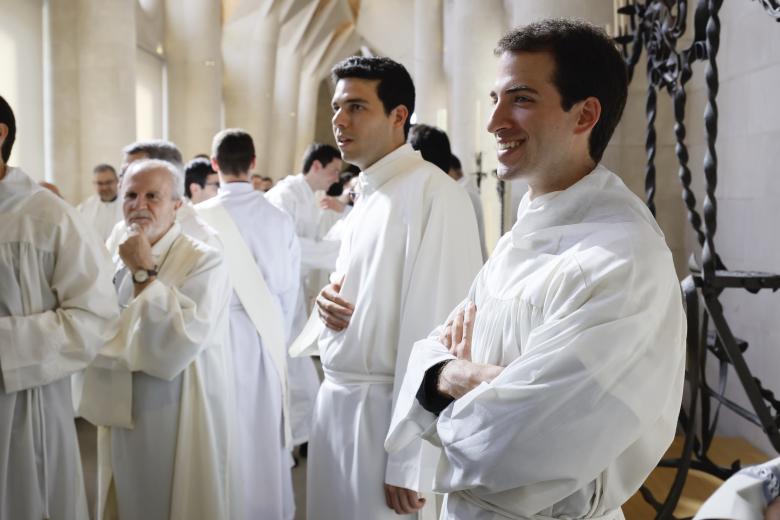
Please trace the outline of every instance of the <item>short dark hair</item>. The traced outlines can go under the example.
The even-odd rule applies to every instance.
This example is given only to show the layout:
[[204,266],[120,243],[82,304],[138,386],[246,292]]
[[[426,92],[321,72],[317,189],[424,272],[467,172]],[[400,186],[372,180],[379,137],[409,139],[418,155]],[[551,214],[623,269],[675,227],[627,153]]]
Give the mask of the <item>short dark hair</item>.
[[7,101],[0,95],[0,124],[5,124],[8,128],[8,134],[0,151],[4,164],[8,162],[14,144],[16,133],[16,123],[13,111]]
[[320,162],[322,166],[327,166],[333,159],[341,159],[341,154],[339,150],[332,145],[319,143],[312,143],[307,149],[303,158],[303,165],[302,170],[304,174],[307,174],[311,168],[315,160]]
[[182,169],[183,163],[182,154],[176,145],[170,141],[162,140],[146,140],[142,141],[138,141],[127,146],[122,151],[126,155],[141,153],[145,154],[150,159],[157,159],[166,161]]
[[438,128],[429,125],[421,124],[414,124],[411,129],[408,138],[408,142],[415,150],[419,150],[423,158],[437,166],[447,174],[451,163],[451,152],[450,143],[446,133]]
[[225,129],[215,135],[212,146],[212,155],[215,159],[222,173],[230,175],[239,175],[248,173],[252,162],[255,157],[255,150],[252,138],[249,133],[241,129]]
[[198,184],[201,188],[205,188],[208,176],[217,173],[213,171],[210,160],[208,159],[198,157],[188,162],[184,169],[185,179],[185,193],[188,198],[192,199],[192,194],[189,186],[193,183]]
[[575,103],[592,96],[597,98],[601,105],[601,116],[592,131],[589,140],[589,152],[592,159],[597,162],[601,160],[605,149],[619,121],[626,103],[628,78],[626,65],[614,43],[602,29],[584,21],[558,18],[543,20],[515,29],[501,38],[495,50],[495,54],[527,52],[550,52],[555,62],[555,72],[552,80],[562,98],[562,108],[567,112]]
[[101,172],[108,171],[114,174],[114,177],[118,177],[116,171],[112,165],[105,163],[100,163],[93,168],[93,174],[99,173]]
[[377,86],[377,95],[384,107],[385,114],[389,114],[393,109],[400,105],[406,106],[408,113],[404,126],[404,136],[406,140],[411,124],[410,120],[415,107],[415,91],[412,79],[404,66],[388,58],[384,57],[352,56],[335,65],[331,72],[332,79],[335,84],[339,79],[355,78],[380,81]]
[[451,154],[450,159],[450,168],[457,171],[462,171],[462,167],[461,163],[459,159],[455,154]]

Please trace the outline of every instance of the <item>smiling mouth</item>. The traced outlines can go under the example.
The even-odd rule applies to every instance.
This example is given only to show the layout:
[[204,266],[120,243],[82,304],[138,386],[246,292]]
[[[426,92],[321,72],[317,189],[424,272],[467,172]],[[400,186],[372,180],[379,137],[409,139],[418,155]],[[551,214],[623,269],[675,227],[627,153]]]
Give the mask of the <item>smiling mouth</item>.
[[522,144],[525,140],[516,140],[512,141],[505,141],[497,142],[496,145],[497,150],[501,151],[508,150],[516,148]]

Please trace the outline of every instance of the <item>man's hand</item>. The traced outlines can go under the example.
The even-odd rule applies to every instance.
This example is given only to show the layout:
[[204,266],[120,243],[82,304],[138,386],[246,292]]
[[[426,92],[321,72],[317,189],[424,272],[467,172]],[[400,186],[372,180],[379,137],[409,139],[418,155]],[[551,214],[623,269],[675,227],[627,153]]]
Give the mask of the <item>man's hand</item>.
[[320,202],[320,207],[323,209],[327,209],[338,213],[342,213],[344,211],[345,205],[336,198],[334,197],[327,196],[322,198]]
[[130,272],[133,273],[141,269],[146,269],[151,270],[155,268],[154,260],[151,251],[151,246],[147,237],[141,230],[137,224],[132,224],[129,229],[130,233],[126,240],[119,245],[118,250],[119,255]]
[[424,505],[426,500],[420,497],[416,491],[401,487],[394,486],[389,484],[384,484],[385,495],[387,506],[392,509],[399,515],[410,514],[420,510]]
[[445,364],[440,373],[437,388],[440,393],[458,399],[484,382],[490,382],[502,372],[504,368],[496,365],[472,363],[471,361],[460,359],[456,359]]
[[328,328],[338,332],[344,330],[348,325],[352,314],[354,310],[354,305],[340,297],[339,295],[344,279],[343,277],[339,283],[332,283],[324,287],[316,299],[316,304],[320,318]]
[[445,325],[444,330],[439,339],[441,343],[449,349],[450,353],[458,357],[458,359],[464,359],[470,361],[471,357],[471,347],[474,324],[476,316],[476,305],[469,300],[464,307],[460,309],[453,320],[448,321]]

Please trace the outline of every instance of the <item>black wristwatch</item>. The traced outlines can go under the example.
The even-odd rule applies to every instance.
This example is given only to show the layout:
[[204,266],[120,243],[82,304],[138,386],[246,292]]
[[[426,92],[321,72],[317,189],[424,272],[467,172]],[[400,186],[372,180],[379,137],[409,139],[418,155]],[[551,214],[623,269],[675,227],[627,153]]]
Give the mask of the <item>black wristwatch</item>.
[[142,284],[148,281],[150,277],[158,275],[156,268],[152,269],[140,269],[134,272],[132,276],[134,283]]

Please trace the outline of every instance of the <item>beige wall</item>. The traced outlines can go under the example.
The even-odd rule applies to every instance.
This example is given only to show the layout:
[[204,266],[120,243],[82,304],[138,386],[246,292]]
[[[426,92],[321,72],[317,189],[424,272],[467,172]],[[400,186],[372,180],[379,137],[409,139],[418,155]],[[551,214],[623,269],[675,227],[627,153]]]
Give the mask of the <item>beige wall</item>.
[[0,74],[0,93],[9,103],[14,111],[18,129],[16,141],[9,161],[11,165],[20,167],[35,179],[42,180],[44,176],[44,106],[43,27],[42,0],[31,0],[22,2],[11,0],[0,0],[0,63],[2,67]]

